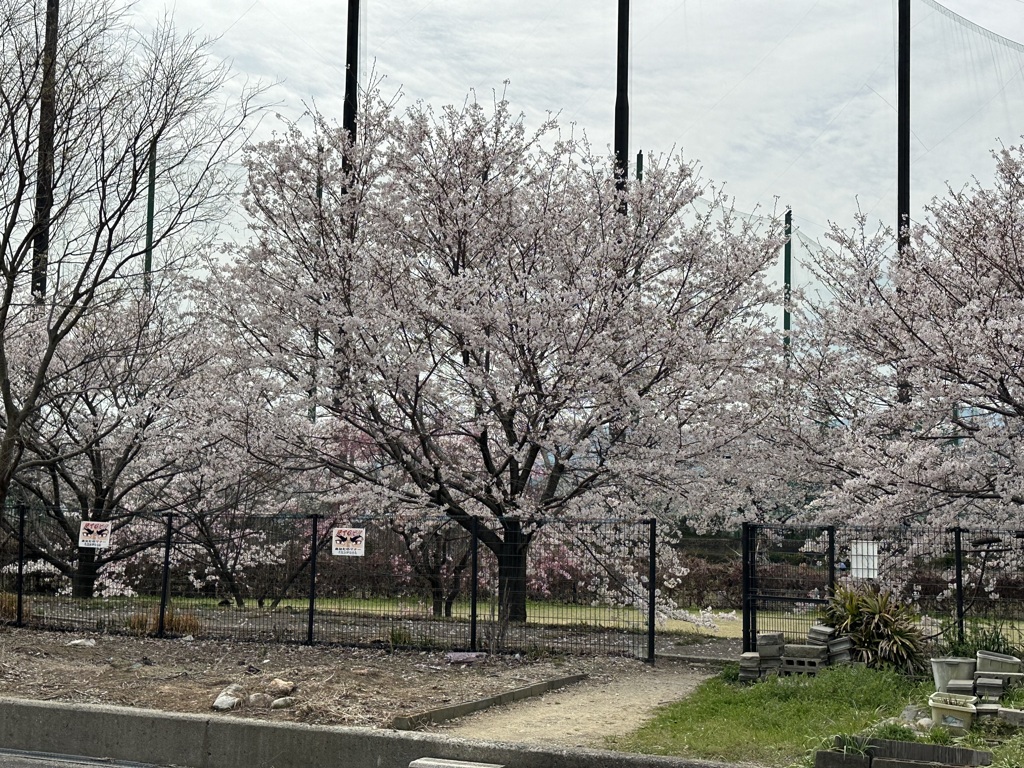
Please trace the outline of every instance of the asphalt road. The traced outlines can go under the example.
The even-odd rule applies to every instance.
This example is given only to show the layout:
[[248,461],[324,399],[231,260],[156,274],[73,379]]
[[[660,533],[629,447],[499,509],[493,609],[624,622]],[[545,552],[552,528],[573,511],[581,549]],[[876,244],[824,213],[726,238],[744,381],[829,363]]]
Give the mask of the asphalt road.
[[0,768],[41,768],[46,765],[55,768],[96,768],[100,766],[107,768],[167,768],[169,767],[102,759],[89,758],[41,753],[34,753],[0,749]]

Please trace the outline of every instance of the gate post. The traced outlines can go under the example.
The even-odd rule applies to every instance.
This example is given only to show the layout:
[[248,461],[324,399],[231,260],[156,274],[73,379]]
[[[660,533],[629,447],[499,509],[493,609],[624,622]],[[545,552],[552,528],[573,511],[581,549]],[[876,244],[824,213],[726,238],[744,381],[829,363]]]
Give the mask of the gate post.
[[832,598],[835,594],[836,572],[836,531],[835,526],[828,526],[827,530],[828,536],[828,551],[827,555],[828,571],[828,578],[827,595]]
[[17,577],[16,590],[16,627],[24,627],[24,585],[25,551],[26,505],[22,500],[18,505],[19,524]]
[[650,518],[649,523],[649,558],[648,593],[647,662],[653,664],[655,660],[655,634],[656,612],[656,577],[657,573],[656,562],[656,544],[657,526],[655,518]]
[[315,609],[318,542],[317,540],[319,516],[316,514],[310,515],[311,525],[310,544],[311,542],[310,567],[309,598],[306,645],[314,645],[314,621]]
[[742,577],[741,581],[742,591],[741,601],[742,605],[742,649],[744,653],[752,651],[752,628],[754,624],[752,615],[751,574],[751,546],[750,537],[751,523],[743,522],[741,527]]
[[163,638],[165,634],[165,618],[169,600],[169,580],[170,554],[172,543],[173,521],[173,513],[166,513],[166,527],[164,547],[161,596],[159,610],[157,633],[158,637]]
[[962,530],[959,526],[953,529],[954,537],[956,604],[958,643],[964,643],[965,637],[965,614],[963,580],[963,561],[962,538]]
[[477,636],[478,632],[477,621],[478,581],[478,519],[475,515],[472,519],[471,532],[472,539],[471,548],[471,585],[470,626],[470,651],[477,652]]

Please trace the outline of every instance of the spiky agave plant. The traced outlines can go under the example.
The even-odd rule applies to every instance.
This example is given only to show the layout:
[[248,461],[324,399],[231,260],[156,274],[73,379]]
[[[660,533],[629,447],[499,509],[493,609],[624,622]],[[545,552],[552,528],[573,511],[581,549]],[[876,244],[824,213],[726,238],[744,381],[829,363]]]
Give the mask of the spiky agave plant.
[[924,640],[912,610],[891,592],[872,585],[861,587],[838,587],[826,608],[827,619],[837,630],[840,635],[851,635],[855,657],[872,667],[883,668],[887,667],[909,674],[920,672],[925,666]]

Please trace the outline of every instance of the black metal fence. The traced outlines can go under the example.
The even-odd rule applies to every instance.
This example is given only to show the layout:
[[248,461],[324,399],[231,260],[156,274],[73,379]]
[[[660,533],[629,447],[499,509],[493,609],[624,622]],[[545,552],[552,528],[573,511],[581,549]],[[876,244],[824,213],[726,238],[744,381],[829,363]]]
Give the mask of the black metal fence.
[[822,608],[838,585],[874,584],[888,590],[917,609],[923,634],[934,642],[962,642],[974,628],[999,633],[1013,646],[1024,645],[1024,530],[941,529],[905,526],[871,528],[744,524],[742,532],[743,594],[743,650],[755,650],[757,632],[780,631],[791,641],[806,636],[807,627],[821,619]]
[[250,516],[222,514],[215,517],[127,514],[87,526],[66,510],[20,506],[4,509],[0,518],[0,621],[43,628],[255,640],[501,652],[564,652],[626,654],[654,660],[655,521],[595,520],[548,520],[528,526],[481,521],[465,527],[446,517],[342,520],[315,515]]

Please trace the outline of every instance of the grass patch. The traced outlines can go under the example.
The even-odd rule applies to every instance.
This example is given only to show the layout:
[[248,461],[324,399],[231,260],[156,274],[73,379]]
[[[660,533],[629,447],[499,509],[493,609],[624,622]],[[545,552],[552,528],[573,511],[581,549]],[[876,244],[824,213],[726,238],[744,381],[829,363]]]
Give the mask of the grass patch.
[[887,716],[897,714],[917,691],[917,684],[896,673],[842,665],[824,670],[814,677],[794,676],[768,679],[751,685],[743,685],[718,677],[705,682],[687,699],[662,708],[652,721],[625,738],[610,741],[609,747],[622,751],[718,760],[755,762],[767,766],[785,766],[795,762],[831,734],[857,732]]
[[1024,765],[1024,733],[1018,733],[1007,739],[993,749],[993,760],[991,768],[1019,768]]

